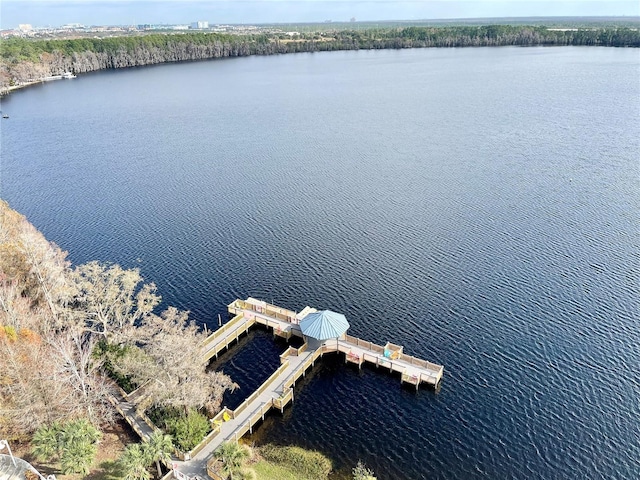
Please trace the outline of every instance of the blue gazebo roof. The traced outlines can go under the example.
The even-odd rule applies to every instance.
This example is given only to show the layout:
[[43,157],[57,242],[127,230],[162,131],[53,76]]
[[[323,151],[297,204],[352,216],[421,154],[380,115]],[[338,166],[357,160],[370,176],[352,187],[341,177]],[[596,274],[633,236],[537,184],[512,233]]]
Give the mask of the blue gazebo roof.
[[349,329],[349,324],[344,315],[328,310],[325,310],[317,312],[311,313],[305,316],[300,322],[300,327],[304,335],[320,340],[326,340],[339,337],[345,333]]

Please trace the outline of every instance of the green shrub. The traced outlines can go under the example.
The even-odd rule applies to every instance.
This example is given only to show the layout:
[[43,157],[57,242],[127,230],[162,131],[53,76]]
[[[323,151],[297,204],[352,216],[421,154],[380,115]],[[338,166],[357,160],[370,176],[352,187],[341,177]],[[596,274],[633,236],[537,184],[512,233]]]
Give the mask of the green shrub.
[[186,416],[173,416],[164,419],[167,433],[173,436],[176,444],[181,451],[188,452],[201,442],[205,436],[210,432],[210,425],[206,416],[191,408]]
[[319,452],[306,450],[295,446],[277,446],[268,444],[260,447],[260,454],[267,460],[278,464],[287,466],[293,469],[301,475],[311,478],[323,479],[327,478],[332,469],[332,465],[331,460]]

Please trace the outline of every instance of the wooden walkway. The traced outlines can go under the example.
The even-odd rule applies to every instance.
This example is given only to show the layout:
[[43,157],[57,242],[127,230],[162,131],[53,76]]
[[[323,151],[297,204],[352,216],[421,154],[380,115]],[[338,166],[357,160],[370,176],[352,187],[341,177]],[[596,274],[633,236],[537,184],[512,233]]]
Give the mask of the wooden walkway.
[[114,382],[113,385],[112,395],[109,396],[109,400],[127,423],[129,424],[142,440],[147,440],[157,428],[153,424],[145,415],[137,410],[135,400],[131,396],[127,394]]
[[[179,472],[188,477],[217,478],[213,472],[207,470],[207,464],[212,464],[212,454],[219,445],[227,441],[236,442],[248,432],[252,433],[254,427],[274,407],[282,412],[288,402],[294,402],[294,385],[325,353],[338,352],[344,353],[346,362],[358,364],[368,363],[400,374],[401,382],[415,385],[417,389],[423,383],[437,387],[443,375],[443,367],[405,354],[401,346],[388,343],[384,346],[379,345],[344,334],[341,338],[324,341],[309,339],[299,348],[290,347],[280,356],[281,365],[256,391],[233,411],[225,407],[212,421],[213,430],[197,447],[186,455],[183,462],[178,464]],[[229,305],[227,310],[235,316],[230,321],[206,338],[202,345],[204,349],[203,361],[208,361],[233,344],[253,326],[259,324],[272,329],[274,334],[288,339],[292,336],[304,337],[299,325],[301,319],[316,309],[308,307],[298,313],[250,298],[246,300],[237,300]],[[148,424],[140,417],[135,423],[144,425],[142,435],[148,434]],[[126,403],[120,403],[121,410],[128,410]],[[126,419],[131,410],[122,412]]]

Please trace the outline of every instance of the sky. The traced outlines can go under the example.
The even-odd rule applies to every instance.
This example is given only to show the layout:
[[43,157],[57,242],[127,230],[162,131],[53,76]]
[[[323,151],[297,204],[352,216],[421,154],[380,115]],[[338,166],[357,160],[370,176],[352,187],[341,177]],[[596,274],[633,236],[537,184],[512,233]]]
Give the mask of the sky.
[[547,16],[640,16],[640,2],[624,0],[551,0],[543,1],[521,0],[303,0],[72,0],[0,0],[0,29],[15,28],[20,24],[30,24],[34,26],[58,26],[69,23],[78,23],[88,25],[132,25],[149,23],[184,24],[202,20],[213,24],[236,23],[266,23],[346,21],[353,17],[361,21],[512,17]]

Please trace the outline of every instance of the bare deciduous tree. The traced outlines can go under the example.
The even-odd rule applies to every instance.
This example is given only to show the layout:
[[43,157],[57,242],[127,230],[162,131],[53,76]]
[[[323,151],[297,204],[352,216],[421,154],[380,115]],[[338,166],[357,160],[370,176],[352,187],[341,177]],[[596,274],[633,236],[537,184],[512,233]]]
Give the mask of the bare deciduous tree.
[[30,301],[32,309],[46,315],[37,325],[31,324],[24,325],[41,332],[48,329],[53,323],[59,323],[60,310],[65,307],[74,293],[73,285],[68,281],[69,263],[66,258],[66,252],[46,240],[42,234],[21,215],[9,208],[6,202],[0,200],[0,281],[2,285],[0,292],[0,322],[9,323],[12,319],[17,320],[14,300],[19,296]]
[[156,288],[154,284],[141,284],[143,280],[138,269],[127,270],[117,265],[104,265],[94,261],[77,267],[74,271],[73,275],[78,288],[77,307],[85,313],[88,327],[92,332],[104,336],[109,342],[119,344],[129,344],[135,341],[133,330],[136,322],[150,315],[153,310],[160,302],[160,296],[156,295]]
[[0,394],[0,417],[6,421],[7,429],[5,433],[13,437],[30,433],[42,425],[73,416],[73,405],[67,384],[56,380],[55,370],[51,362],[51,351],[37,333],[22,329],[15,339],[7,337],[0,338]]
[[131,376],[138,385],[144,385],[144,396],[143,405],[183,407],[186,413],[189,407],[207,409],[211,414],[218,410],[225,390],[237,387],[228,376],[220,372],[207,372],[201,345],[204,335],[195,324],[188,321],[188,312],[182,312],[170,306],[161,316],[151,315],[147,316],[137,330],[143,353],[132,354],[121,366],[122,373]]
[[107,398],[112,394],[112,385],[100,372],[102,361],[92,356],[96,339],[89,334],[78,329],[69,329],[64,332],[56,334],[49,339],[53,354],[52,359],[54,364],[56,380],[66,385],[69,390],[79,417],[88,418],[95,426],[113,421],[113,409]]

